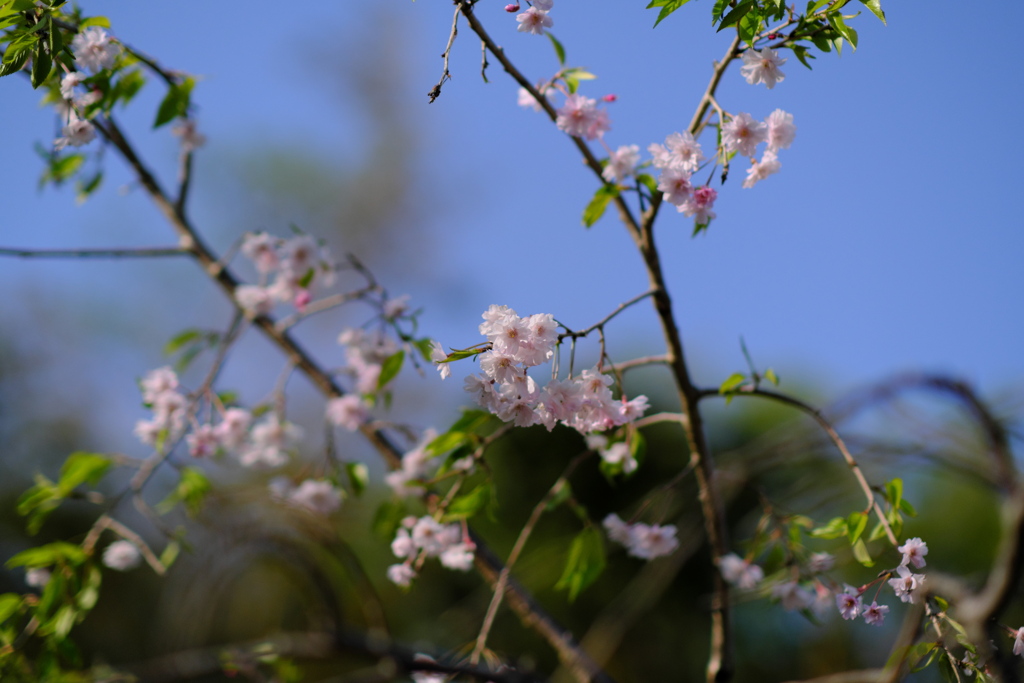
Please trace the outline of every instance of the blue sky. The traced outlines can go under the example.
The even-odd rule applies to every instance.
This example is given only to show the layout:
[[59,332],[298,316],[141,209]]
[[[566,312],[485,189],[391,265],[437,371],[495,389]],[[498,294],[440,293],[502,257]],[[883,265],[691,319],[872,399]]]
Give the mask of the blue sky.
[[[1024,145],[1018,132],[1024,82],[1017,74],[1014,28],[1024,21],[1024,6],[1000,3],[998,13],[964,12],[964,3],[887,3],[888,27],[866,13],[851,22],[862,38],[859,51],[819,56],[810,72],[789,56],[785,81],[772,90],[746,84],[733,64],[717,96],[724,109],[763,118],[778,107],[795,115],[796,143],[782,154],[783,170],[751,190],[740,190],[741,168],[721,190],[711,230],[694,240],[689,220],[665,210],[656,232],[694,373],[701,384],[716,384],[744,364],[737,341],[743,336],[756,361],[829,397],[904,369],[952,372],[991,392],[1022,386],[1024,200],[1017,186]],[[523,314],[546,312],[575,327],[585,327],[646,288],[646,277],[623,229],[610,214],[589,231],[579,224],[583,207],[597,186],[566,137],[541,116],[516,107],[516,87],[491,60],[488,85],[480,79],[480,44],[463,24],[449,66],[454,76],[433,105],[425,96],[439,76],[453,8],[434,2],[325,3],[296,12],[259,0],[218,16],[206,2],[84,3],[85,12],[109,16],[115,34],[168,66],[204,76],[193,94],[209,144],[198,156],[192,217],[224,240],[234,227],[219,224],[232,209],[211,179],[230,168],[223,160],[241,149],[289,145],[312,151],[326,162],[366,154],[363,115],[335,95],[334,49],[360,60],[400,59],[403,75],[393,100],[419,145],[415,162],[416,204],[407,228],[427,249],[374,263],[395,293],[409,292],[424,309],[423,330],[456,347],[476,343],[479,314],[494,302],[508,304]],[[83,263],[5,260],[0,267],[10,320],[52,354],[41,374],[49,386],[72,377],[92,389],[67,389],[59,399],[78,404],[101,386],[117,407],[137,405],[132,380],[163,361],[158,349],[173,332],[194,323],[222,326],[226,308],[189,262]],[[652,31],[655,14],[639,0],[558,0],[553,31],[567,48],[569,62],[599,75],[582,89],[589,96],[616,93],[608,144],[645,146],[685,127],[729,36],[710,29],[708,0],[695,0]],[[40,165],[31,144],[54,137],[54,123],[22,78],[0,81],[4,106],[2,185],[6,194],[3,245],[36,247],[170,244],[174,236],[139,192],[117,192],[131,179],[112,153],[106,160],[109,178],[99,196],[78,208],[71,191],[35,190]],[[481,0],[477,13],[513,61],[533,80],[548,78],[558,67],[547,39],[518,33],[499,1]],[[122,124],[170,185],[176,145],[167,130],[148,130],[160,89],[151,84]],[[618,354],[659,353],[658,327],[647,306],[639,306],[608,329]],[[256,342],[226,378],[243,383],[250,364],[273,356]],[[335,333],[326,322],[307,333],[310,345],[329,354]],[[435,415],[441,420],[461,398],[458,382],[447,383]],[[395,22],[397,32],[383,33],[383,21]]]

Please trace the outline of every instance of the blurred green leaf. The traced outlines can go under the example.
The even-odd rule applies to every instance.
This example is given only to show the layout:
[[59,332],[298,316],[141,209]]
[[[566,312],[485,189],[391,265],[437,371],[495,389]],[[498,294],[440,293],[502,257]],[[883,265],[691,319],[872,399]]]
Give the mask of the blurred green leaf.
[[187,116],[190,100],[191,92],[195,84],[194,78],[186,77],[181,83],[169,87],[168,91],[159,107],[153,128],[158,128],[179,117]]
[[401,370],[405,357],[405,351],[401,349],[388,357],[384,362],[378,380],[378,391],[382,389],[396,377]]
[[871,557],[869,552],[863,539],[858,539],[852,546],[855,559],[863,565],[867,567],[874,566],[875,562]]
[[552,43],[559,63],[560,65],[564,66],[566,59],[566,55],[564,47],[550,32],[545,32],[545,33]]
[[595,224],[604,214],[609,202],[620,194],[616,186],[606,185],[599,188],[584,210],[582,220],[584,225],[589,228]]
[[478,486],[468,493],[457,496],[449,505],[442,520],[448,522],[472,518],[486,506],[491,506],[493,499],[493,487],[489,482]]
[[606,563],[604,544],[601,532],[594,527],[588,526],[575,537],[571,545],[565,569],[555,588],[568,590],[568,597],[571,603],[579,593],[594,582],[604,570]]

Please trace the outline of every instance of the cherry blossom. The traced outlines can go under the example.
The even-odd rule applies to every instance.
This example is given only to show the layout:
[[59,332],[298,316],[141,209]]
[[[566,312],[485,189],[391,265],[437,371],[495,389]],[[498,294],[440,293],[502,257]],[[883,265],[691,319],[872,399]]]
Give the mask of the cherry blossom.
[[302,430],[298,426],[283,420],[275,414],[269,416],[262,422],[253,427],[251,433],[251,440],[242,450],[239,454],[239,462],[244,466],[258,466],[277,467],[287,462],[287,453],[302,435]]
[[602,171],[602,177],[609,182],[624,182],[630,177],[635,174],[636,168],[640,159],[638,145],[630,145],[628,146],[620,146],[616,151],[611,153],[608,164]]
[[835,596],[835,601],[841,615],[844,620],[851,620],[856,618],[860,613],[863,607],[861,599],[856,589],[846,586],[845,591]]
[[876,601],[869,606],[864,608],[862,614],[864,621],[870,625],[881,626],[884,622],[885,616],[889,611],[889,607],[885,605],[878,605]]
[[142,559],[139,549],[131,542],[127,540],[120,540],[114,542],[106,548],[103,554],[103,563],[108,567],[120,571],[126,571],[135,568],[141,563]]
[[813,553],[808,560],[808,569],[814,574],[825,572],[831,569],[835,563],[835,558],[827,552]]
[[332,399],[327,403],[326,412],[327,418],[331,423],[351,431],[355,431],[369,419],[369,411],[366,405],[359,396],[352,394]]
[[551,28],[553,25],[553,21],[546,12],[536,7],[532,7],[517,16],[517,21],[519,24],[518,31],[522,32],[526,32],[537,35],[543,35],[545,28]]
[[896,549],[904,555],[901,562],[901,566],[911,565],[916,568],[920,568],[925,567],[926,563],[924,556],[928,554],[928,546],[919,536],[906,541],[905,544]]
[[719,570],[726,581],[744,590],[752,590],[764,577],[763,571],[760,566],[753,564],[749,561],[741,558],[734,553],[730,553],[719,558]]
[[662,192],[664,201],[676,206],[679,213],[684,210],[683,206],[690,197],[693,189],[690,180],[690,174],[680,166],[669,166],[664,169],[659,178],[657,189]]
[[744,64],[740,69],[740,73],[746,80],[748,84],[764,83],[768,89],[774,88],[775,84],[784,80],[785,76],[779,67],[788,60],[779,56],[777,52],[770,48],[765,48],[760,51],[749,49],[744,52],[742,56]]
[[241,244],[241,252],[253,261],[258,271],[265,274],[277,269],[280,264],[279,249],[281,240],[266,233],[246,233]]
[[888,581],[894,590],[896,596],[900,598],[902,602],[913,602],[916,597],[914,591],[922,587],[925,579],[924,575],[911,573],[904,564],[896,569],[899,576]]
[[72,100],[74,97],[74,88],[82,83],[85,77],[81,72],[70,72],[65,74],[62,78],[60,86],[60,90],[62,97],[66,100]]
[[778,160],[776,154],[770,150],[764,152],[760,161],[753,163],[747,170],[747,179],[743,182],[742,187],[747,189],[751,188],[757,183],[771,175],[778,172],[781,168],[781,164]]
[[595,100],[578,94],[571,94],[567,96],[564,106],[556,111],[557,115],[556,122],[557,127],[572,136],[579,137],[589,140],[595,139],[611,128],[606,111],[597,108]]
[[435,363],[442,379],[447,379],[451,374],[451,368],[449,363],[443,362],[447,359],[448,355],[444,350],[442,345],[437,340],[431,341],[431,352],[430,357],[431,361]]
[[76,61],[81,67],[95,72],[113,67],[115,62],[121,51],[121,46],[113,42],[111,38],[103,28],[93,26],[86,28],[78,33],[72,41],[71,48]]
[[77,147],[85,145],[95,139],[95,127],[88,121],[80,118],[72,111],[68,117],[68,123],[62,127],[62,137],[54,139],[54,146],[56,150],[61,150],[68,146]]
[[211,456],[216,453],[220,445],[218,436],[214,426],[209,424],[201,425],[185,438],[191,455],[198,458]]
[[717,191],[709,186],[701,186],[693,190],[691,196],[681,204],[678,208],[684,215],[694,217],[695,224],[699,226],[705,226],[718,215],[711,210],[717,197]]
[[700,145],[688,130],[681,133],[672,133],[666,138],[664,146],[657,144],[652,144],[647,148],[653,157],[653,166],[662,169],[672,166],[677,166],[690,173],[696,172],[704,158]]
[[799,610],[806,609],[812,606],[814,600],[810,593],[796,581],[790,581],[776,585],[771,592],[772,597],[780,601],[784,609],[789,610]]
[[776,108],[776,110],[766,118],[767,134],[766,139],[768,150],[773,151],[790,147],[795,138],[796,128],[793,123],[793,115]]
[[639,523],[629,525],[614,514],[610,514],[603,520],[603,525],[610,539],[622,545],[626,548],[629,555],[642,559],[650,560],[670,554],[679,546],[676,537],[677,529],[675,525],[666,525],[662,526]]
[[287,500],[292,504],[318,514],[326,516],[334,512],[341,506],[342,498],[341,491],[334,486],[331,482],[324,480],[307,479],[287,495]]
[[617,465],[621,467],[622,472],[628,474],[636,470],[638,463],[631,453],[629,444],[624,442],[619,442],[611,445],[608,449],[600,451],[599,454],[603,461],[612,465]]
[[722,142],[727,151],[735,151],[744,156],[753,157],[758,144],[765,141],[767,137],[767,125],[753,119],[749,113],[738,113],[722,126]]
[[26,570],[25,581],[27,585],[37,588],[43,588],[48,584],[51,577],[51,573],[49,569],[36,567],[37,568],[31,568]]
[[1024,657],[1024,626],[1016,630],[1014,637],[1013,654]]
[[386,574],[388,579],[397,585],[403,587],[410,587],[412,580],[417,576],[415,571],[409,564],[395,564],[388,567]]

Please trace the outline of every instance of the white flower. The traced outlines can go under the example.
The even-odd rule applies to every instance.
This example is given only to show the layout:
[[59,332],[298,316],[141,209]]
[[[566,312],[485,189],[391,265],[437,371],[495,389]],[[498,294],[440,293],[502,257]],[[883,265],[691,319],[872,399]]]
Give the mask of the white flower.
[[928,546],[919,536],[906,541],[904,545],[898,547],[898,551],[904,554],[901,562],[901,566],[906,566],[909,564],[917,568],[925,567],[926,563],[924,556],[928,554]]
[[807,590],[803,588],[795,581],[790,581],[775,586],[772,590],[772,597],[780,600],[784,609],[791,610],[799,610],[809,608],[814,602],[813,598]]
[[[540,112],[543,108],[540,102],[524,87],[520,87],[517,94],[517,105],[524,108],[531,108],[535,111]],[[543,96],[550,101],[555,91],[552,89],[543,90],[537,89]]]
[[611,128],[605,110],[597,109],[595,100],[576,94],[567,95],[565,103],[557,112],[556,126],[571,136],[580,137],[589,140],[595,139]]
[[447,379],[451,374],[451,370],[450,363],[442,362],[447,358],[447,354],[444,350],[442,346],[437,340],[431,341],[431,353],[430,355],[431,361],[435,363],[442,379]]
[[607,449],[599,452],[600,457],[606,462],[613,465],[621,465],[622,472],[628,474],[636,470],[637,466],[637,461],[631,454],[629,444],[624,442],[618,442],[613,444]]
[[628,553],[635,557],[648,560],[671,554],[679,546],[676,538],[677,528],[673,525],[648,525],[640,523],[633,526],[630,531],[631,542],[628,548]]
[[704,158],[700,144],[695,139],[690,132],[686,131],[682,133],[672,133],[665,139],[665,146],[658,144],[652,144],[647,148],[653,157],[653,166],[662,169],[672,166],[679,166],[685,171],[692,173],[698,169],[700,163]]
[[740,69],[740,73],[746,80],[748,84],[764,83],[768,89],[772,89],[776,83],[784,81],[785,76],[779,67],[788,60],[779,56],[777,52],[769,48],[765,48],[760,51],[749,49],[742,54],[744,65]]
[[629,145],[627,146],[621,146],[614,152],[610,154],[608,165],[602,170],[602,177],[609,182],[624,182],[631,176],[635,174],[636,168],[640,160],[638,145]]
[[81,67],[95,72],[112,67],[121,51],[121,46],[112,42],[110,37],[105,30],[99,27],[89,27],[78,33],[72,41],[71,48],[76,61]]
[[241,408],[229,408],[225,412],[221,421],[215,428],[216,435],[221,445],[227,449],[236,449],[243,444],[248,434],[248,430],[252,420],[251,412]]
[[73,111],[69,115],[68,122],[62,129],[62,137],[55,139],[54,144],[56,150],[60,150],[67,146],[77,147],[90,143],[95,137],[95,127],[89,121],[79,118]]
[[834,565],[834,557],[830,554],[826,552],[812,554],[808,561],[808,569],[813,573],[821,573],[830,570]]
[[389,320],[393,320],[403,315],[408,311],[410,295],[403,295],[398,297],[388,299],[383,303],[382,310],[383,317]]
[[913,602],[916,597],[914,592],[922,586],[925,579],[925,575],[914,574],[902,564],[897,570],[899,577],[888,581],[894,590],[896,596],[900,598],[902,602]]
[[388,567],[387,572],[387,578],[397,585],[404,587],[409,587],[416,574],[415,570],[408,564],[396,564]]
[[766,150],[760,161],[753,164],[747,169],[747,179],[743,182],[742,187],[748,189],[753,187],[756,183],[777,172],[781,169],[781,162],[779,162],[775,153],[770,150]]
[[391,547],[393,554],[398,558],[403,559],[412,557],[416,554],[417,547],[410,535],[408,530],[404,528],[400,528],[397,532],[395,538],[392,542]]
[[217,433],[213,425],[207,424],[203,424],[185,438],[191,455],[198,458],[211,456],[215,454],[220,445]]
[[664,201],[674,205],[682,212],[684,203],[690,198],[692,191],[692,186],[690,182],[690,174],[681,166],[672,165],[662,170],[657,188],[663,195]]
[[332,399],[327,404],[326,411],[327,419],[333,424],[344,427],[350,431],[355,431],[369,419],[369,410],[361,398],[353,394],[348,394],[344,396]]
[[262,465],[270,467],[276,467],[287,463],[287,451],[301,436],[302,430],[295,425],[281,420],[276,415],[272,415],[252,428],[252,442],[239,454],[239,461],[244,466]]
[[340,507],[342,500],[342,494],[330,481],[307,479],[287,495],[288,501],[295,505],[325,516],[329,515]]
[[769,150],[774,151],[783,148],[789,148],[795,138],[796,128],[793,122],[793,118],[792,114],[787,113],[780,109],[776,109],[766,120],[767,132],[767,145]]
[[543,35],[545,28],[551,28],[553,25],[553,21],[548,15],[546,11],[539,9],[535,6],[516,16],[519,24],[518,31],[531,33],[537,35]]
[[749,113],[739,113],[722,126],[722,142],[727,151],[738,151],[742,156],[753,157],[757,144],[765,141],[767,136],[767,124],[754,120]]
[[1024,657],[1024,627],[1017,629],[1014,637],[1013,654]]
[[45,568],[31,568],[26,571],[25,581],[27,585],[38,588],[45,588],[51,577],[51,572]]
[[279,267],[280,259],[278,252],[280,240],[267,234],[268,233],[246,233],[242,241],[241,250],[243,254],[252,260],[260,273],[268,273]]
[[763,570],[759,566],[741,558],[733,553],[720,557],[719,562],[719,570],[726,581],[744,590],[752,590],[763,578]]
[[247,315],[254,317],[268,314],[273,310],[275,303],[273,295],[268,288],[255,285],[239,285],[234,292],[234,297],[237,304]]
[[602,523],[610,539],[622,545],[627,545],[631,542],[630,530],[630,526],[615,514],[613,513],[607,516]]
[[66,100],[72,100],[74,97],[74,88],[79,85],[84,81],[84,75],[80,72],[69,72],[62,77],[60,89],[62,97]]
[[133,568],[139,565],[142,559],[140,551],[134,544],[127,540],[120,540],[113,543],[104,550],[103,557],[103,562],[108,567],[120,571],[125,571]]
[[468,571],[473,565],[475,547],[467,543],[458,543],[449,546],[441,553],[439,559],[442,565],[450,569],[462,571]]

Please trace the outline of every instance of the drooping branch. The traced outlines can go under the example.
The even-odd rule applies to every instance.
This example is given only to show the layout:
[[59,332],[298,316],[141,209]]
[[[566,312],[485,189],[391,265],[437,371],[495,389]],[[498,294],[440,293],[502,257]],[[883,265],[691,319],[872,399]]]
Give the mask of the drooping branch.
[[70,249],[36,249],[1,247],[0,256],[20,258],[39,258],[43,259],[66,258],[96,258],[100,259],[107,258],[115,259],[128,258],[152,258],[182,256],[191,256],[191,252],[181,247],[149,247],[127,248],[92,248]]

